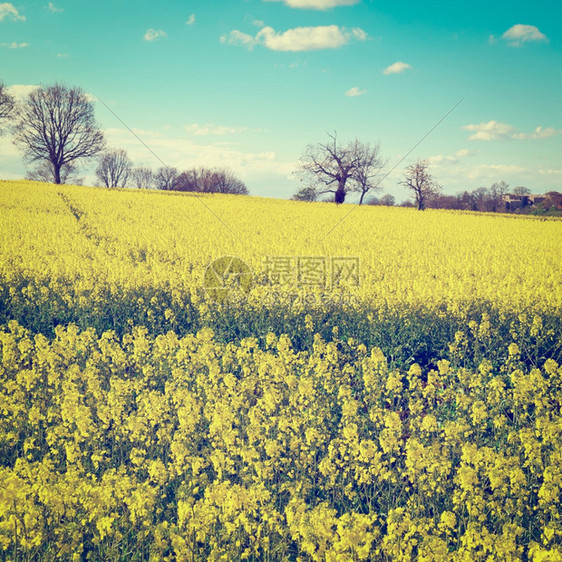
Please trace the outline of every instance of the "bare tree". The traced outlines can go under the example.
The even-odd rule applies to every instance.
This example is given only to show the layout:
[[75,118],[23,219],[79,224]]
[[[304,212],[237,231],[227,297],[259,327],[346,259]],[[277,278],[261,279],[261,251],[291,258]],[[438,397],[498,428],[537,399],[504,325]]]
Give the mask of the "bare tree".
[[385,194],[381,197],[380,201],[380,205],[387,206],[394,206],[395,204],[395,199],[393,195],[389,194]]
[[462,208],[460,201],[459,196],[447,195],[439,195],[432,198],[430,202],[431,208],[440,209],[447,209],[449,210]]
[[352,183],[351,191],[355,191],[360,193],[359,206],[363,203],[364,198],[368,193],[381,190],[378,179],[382,170],[387,163],[380,157],[380,147],[378,143],[371,147],[369,144],[364,144],[355,140],[352,147],[359,157],[356,168],[351,177]]
[[[33,181],[37,181],[53,183],[55,175],[53,166],[51,162],[47,160],[44,160],[26,173],[26,179]],[[83,178],[76,175],[78,172],[78,168],[72,163],[61,165],[59,176],[61,185],[67,183],[74,185],[83,185]]]
[[248,190],[245,184],[241,180],[236,177],[232,171],[225,169],[213,169],[214,192],[219,193],[243,195],[248,195]]
[[367,205],[376,206],[395,206],[395,197],[390,194],[384,194],[381,198],[375,197],[371,197],[365,201]]
[[472,191],[473,205],[473,210],[483,212],[488,210],[490,199],[490,194],[488,189],[484,187],[480,187]]
[[427,203],[431,198],[436,196],[440,193],[441,187],[428,172],[428,160],[419,160],[406,168],[403,179],[399,183],[411,191],[418,210],[424,210]]
[[335,203],[344,203],[347,194],[351,191],[361,192],[360,204],[368,191],[375,189],[374,178],[384,164],[379,155],[379,145],[372,147],[357,140],[344,144],[338,143],[337,132],[328,135],[328,142],[309,145],[301,157],[299,166],[302,179],[308,182],[308,187],[313,188],[317,194],[333,193]]
[[2,126],[3,122],[9,119],[11,116],[15,106],[15,101],[13,97],[9,94],[5,85],[0,81],[0,136],[3,131]]
[[310,202],[318,200],[318,194],[314,187],[302,187],[292,196],[291,200],[301,201],[305,201]]
[[522,186],[518,186],[513,189],[513,194],[515,195],[522,196],[531,194],[531,190],[529,188]]
[[176,182],[176,186],[179,191],[192,192],[200,192],[205,191],[204,179],[202,177],[202,171],[194,168],[189,170],[185,171],[178,175]]
[[151,168],[147,167],[136,167],[131,170],[131,182],[136,188],[141,189],[152,189],[154,186],[154,174]]
[[489,190],[490,198],[490,206],[489,211],[495,212],[503,207],[504,207],[503,198],[508,192],[509,185],[504,181],[493,183]]
[[247,195],[248,191],[244,183],[235,176],[233,172],[225,169],[212,169],[200,167],[202,168],[188,170],[179,175],[176,181],[176,189],[180,191],[210,193],[217,193],[238,194]]
[[154,178],[155,184],[157,189],[164,190],[175,190],[177,186],[177,181],[179,174],[178,170],[175,168],[164,166],[166,167],[160,167],[156,173]]
[[93,104],[80,88],[72,88],[59,84],[53,86],[42,87],[30,92],[24,102],[17,105],[14,112],[15,118],[13,128],[14,142],[23,152],[26,159],[31,162],[38,161],[48,161],[52,164],[54,183],[61,183],[61,168],[66,164],[72,163],[79,159],[94,157],[104,146],[104,137],[95,120]]
[[122,149],[110,149],[100,155],[95,173],[98,179],[104,186],[112,188],[119,187],[126,187],[132,168],[132,163],[126,151]]

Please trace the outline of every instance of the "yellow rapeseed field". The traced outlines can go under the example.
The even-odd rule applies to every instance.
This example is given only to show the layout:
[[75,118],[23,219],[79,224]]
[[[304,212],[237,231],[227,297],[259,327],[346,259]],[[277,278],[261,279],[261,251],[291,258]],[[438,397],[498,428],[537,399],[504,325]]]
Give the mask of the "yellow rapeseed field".
[[[306,203],[235,196],[164,193],[48,185],[32,182],[0,181],[0,551],[6,560],[428,560],[562,560],[562,327],[562,221],[472,213]],[[228,286],[219,302],[209,286],[209,264],[226,255],[242,259],[254,276],[248,292]],[[334,277],[338,262],[350,265],[350,277]]]

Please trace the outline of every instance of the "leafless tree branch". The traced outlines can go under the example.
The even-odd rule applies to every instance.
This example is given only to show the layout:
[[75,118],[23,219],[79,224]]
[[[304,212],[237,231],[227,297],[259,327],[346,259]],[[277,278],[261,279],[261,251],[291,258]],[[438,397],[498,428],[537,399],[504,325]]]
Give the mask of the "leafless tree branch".
[[301,157],[299,165],[299,173],[301,177],[307,184],[307,189],[313,189],[317,195],[328,193],[333,193],[335,203],[343,203],[347,194],[352,191],[361,193],[360,200],[361,205],[366,194],[371,190],[379,189],[376,179],[385,164],[380,156],[380,149],[378,144],[371,146],[356,139],[346,144],[339,143],[336,132],[328,135],[329,140],[326,142],[309,145]]
[[102,153],[98,161],[98,165],[95,172],[98,179],[104,186],[112,188],[119,187],[125,187],[131,174],[132,167],[132,163],[126,151],[122,149],[112,149]]
[[104,148],[104,137],[95,120],[93,104],[80,88],[70,88],[60,83],[53,86],[38,88],[29,94],[24,102],[16,106],[13,130],[15,145],[20,148],[29,162],[38,161],[48,161],[52,164],[55,183],[61,183],[60,173],[62,166],[83,158],[92,158]]
[[418,210],[424,210],[427,204],[428,200],[438,195],[441,191],[441,187],[428,172],[428,160],[419,160],[406,168],[403,178],[399,183],[410,190],[417,206]]
[[9,94],[5,85],[0,81],[0,135],[2,134],[3,130],[2,126],[4,121],[7,121],[12,115],[15,105],[15,101],[13,97]]

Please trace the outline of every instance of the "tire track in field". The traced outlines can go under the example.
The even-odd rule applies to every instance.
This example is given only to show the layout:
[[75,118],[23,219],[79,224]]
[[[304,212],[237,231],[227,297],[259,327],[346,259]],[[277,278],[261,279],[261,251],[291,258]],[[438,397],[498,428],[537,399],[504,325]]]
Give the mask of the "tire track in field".
[[146,261],[146,249],[137,250],[129,248],[127,252],[123,253],[123,245],[117,236],[103,233],[95,224],[95,220],[90,220],[87,212],[79,207],[79,205],[69,195],[59,191],[58,194],[65,205],[76,220],[79,229],[83,235],[108,257],[116,257],[121,260],[128,258],[134,265],[140,261]]
[[101,234],[88,220],[88,214],[83,210],[66,194],[59,191],[58,194],[70,212],[75,218],[78,224],[79,229],[81,230],[85,237],[97,246],[101,248],[103,242],[103,249],[107,252],[107,248],[113,243],[117,241],[117,239],[113,237]]

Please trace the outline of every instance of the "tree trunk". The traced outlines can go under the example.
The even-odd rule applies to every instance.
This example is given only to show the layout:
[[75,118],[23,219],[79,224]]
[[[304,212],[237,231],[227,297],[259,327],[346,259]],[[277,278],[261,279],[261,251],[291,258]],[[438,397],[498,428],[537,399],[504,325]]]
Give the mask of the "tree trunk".
[[54,183],[56,184],[60,184],[61,180],[60,175],[61,165],[57,163],[53,163],[53,169]]
[[361,205],[363,201],[365,194],[366,196],[367,191],[362,191],[359,203],[359,205]]
[[341,177],[338,182],[338,187],[336,192],[335,193],[335,202],[336,204],[340,204],[344,203],[346,194],[345,189],[345,181],[341,180]]

